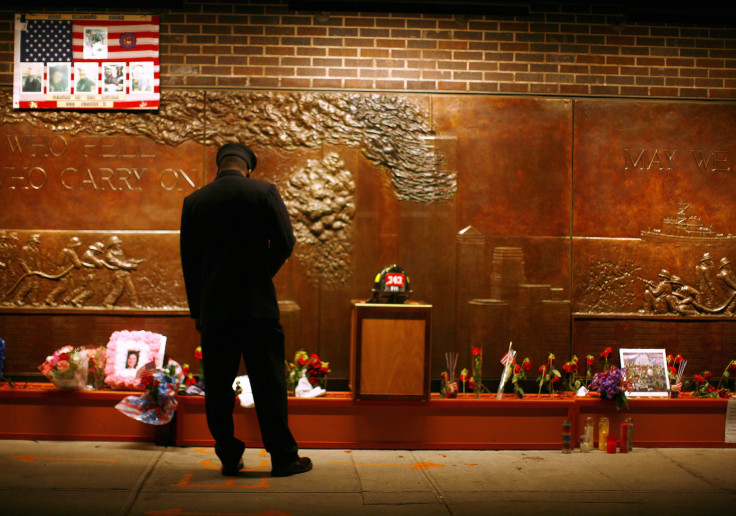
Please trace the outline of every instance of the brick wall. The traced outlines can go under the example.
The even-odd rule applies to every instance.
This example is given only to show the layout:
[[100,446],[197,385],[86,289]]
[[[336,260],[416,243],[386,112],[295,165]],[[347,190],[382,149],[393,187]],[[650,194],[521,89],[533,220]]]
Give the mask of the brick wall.
[[[317,13],[289,11],[286,0],[260,1],[243,2],[185,1],[183,9],[160,11],[162,88],[340,89],[519,94],[724,99],[736,99],[736,29],[731,27],[654,25],[623,23],[621,15],[606,2],[573,4],[551,3],[532,4],[528,17],[503,19],[481,16],[355,13]],[[0,87],[12,85],[13,37],[13,11],[0,11]]]

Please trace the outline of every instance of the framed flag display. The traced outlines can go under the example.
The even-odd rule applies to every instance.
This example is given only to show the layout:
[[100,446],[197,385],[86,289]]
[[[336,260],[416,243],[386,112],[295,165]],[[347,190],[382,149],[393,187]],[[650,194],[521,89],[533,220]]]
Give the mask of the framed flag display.
[[61,14],[15,14],[15,29],[13,108],[20,109],[122,109],[155,110],[160,106],[159,72],[159,20],[157,15]]

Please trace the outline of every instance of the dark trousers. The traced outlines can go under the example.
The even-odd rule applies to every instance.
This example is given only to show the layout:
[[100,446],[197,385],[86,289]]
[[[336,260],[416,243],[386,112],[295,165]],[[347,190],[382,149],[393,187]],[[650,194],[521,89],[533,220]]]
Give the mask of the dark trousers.
[[256,412],[265,449],[270,453],[273,465],[283,465],[298,458],[298,447],[288,426],[288,410],[285,373],[284,333],[280,321],[268,319],[248,319],[241,321],[203,324],[201,331],[202,356],[205,378],[205,404],[208,427],[216,443],[216,453],[223,463],[237,462],[244,449],[244,443],[234,436],[233,412],[236,399],[233,384],[238,373],[241,355],[244,361],[252,390]]

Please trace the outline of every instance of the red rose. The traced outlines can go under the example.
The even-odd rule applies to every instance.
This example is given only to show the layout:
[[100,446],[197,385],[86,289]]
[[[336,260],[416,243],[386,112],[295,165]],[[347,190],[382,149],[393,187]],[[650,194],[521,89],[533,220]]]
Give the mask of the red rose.
[[189,375],[190,376],[187,376],[185,380],[185,384],[188,386],[191,385],[195,385],[197,382],[195,378],[193,376]]
[[604,351],[599,355],[603,358],[608,358],[613,351],[611,347],[608,347],[604,349]]
[[591,355],[587,355],[586,359],[586,363],[588,366],[592,366],[594,363],[594,357]]
[[674,361],[675,365],[678,365],[683,362],[684,358],[680,355],[679,354],[675,357]]
[[560,381],[560,377],[558,375],[554,375],[551,379],[552,383],[558,383]]
[[195,350],[194,355],[195,359],[201,360],[202,358],[202,354],[201,347],[197,347]]
[[704,375],[702,375],[705,380],[710,380],[708,379],[712,378],[712,373],[709,371],[707,371],[702,374]]
[[546,365],[541,365],[543,366],[540,366],[538,371],[540,376],[546,374]]
[[522,364],[522,368],[527,371],[531,369],[532,365],[530,360],[528,358],[524,360]]
[[675,367],[671,366],[667,368],[672,375],[676,375],[677,370],[676,369]]
[[705,383],[705,379],[700,375],[695,375],[693,379],[697,384],[703,384]]
[[514,373],[517,374],[521,371],[521,365],[517,363],[514,368]]
[[474,390],[475,386],[475,382],[473,377],[470,377],[470,378],[468,382],[468,387],[470,390]]
[[442,372],[440,376],[440,379],[443,381],[448,381],[449,379],[449,374],[446,372]]
[[312,354],[309,359],[309,367],[313,368],[317,368],[321,367],[321,363],[322,363],[320,359],[317,354]]
[[672,364],[674,361],[674,356],[670,354],[668,356],[667,354],[666,360],[667,364]]
[[154,378],[151,374],[150,376],[145,376],[141,378],[141,386],[146,387],[153,384],[154,382]]
[[563,371],[567,372],[571,372],[571,367],[569,363],[567,363],[562,366]]
[[482,349],[479,347],[473,347],[471,351],[472,356],[474,357],[478,357],[482,355]]
[[736,360],[732,361],[731,361],[728,366],[728,371],[731,372],[736,372]]

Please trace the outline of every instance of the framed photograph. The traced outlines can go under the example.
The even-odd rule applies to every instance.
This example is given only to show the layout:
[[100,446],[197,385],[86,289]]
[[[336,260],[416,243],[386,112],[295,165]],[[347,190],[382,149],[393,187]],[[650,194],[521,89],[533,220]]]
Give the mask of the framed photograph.
[[67,62],[58,62],[56,63],[48,63],[48,76],[47,93],[71,93],[71,63]]
[[111,336],[106,348],[105,382],[112,388],[133,390],[139,388],[140,383],[138,373],[140,369],[152,363],[155,369],[162,368],[165,353],[166,337],[156,333],[145,331],[116,331]]
[[103,93],[111,94],[110,93],[124,94],[126,89],[126,64],[121,62],[119,63],[103,63]]
[[150,93],[154,91],[154,66],[152,62],[136,62],[130,64],[130,75],[131,93]]
[[666,354],[665,349],[632,349],[620,348],[620,366],[626,370],[626,379],[632,383],[632,392],[627,393],[627,397],[668,397],[670,389],[669,382],[669,377],[667,373]]
[[107,27],[84,27],[83,48],[83,59],[108,59],[108,36]]
[[21,63],[20,67],[22,80],[21,87],[21,91],[24,93],[43,93],[44,67],[44,63],[40,62],[27,62],[25,63]]
[[74,70],[74,81],[75,93],[80,94],[85,94],[96,95],[98,92],[98,75],[99,75],[97,63],[91,62],[84,62],[82,63],[75,63]]

